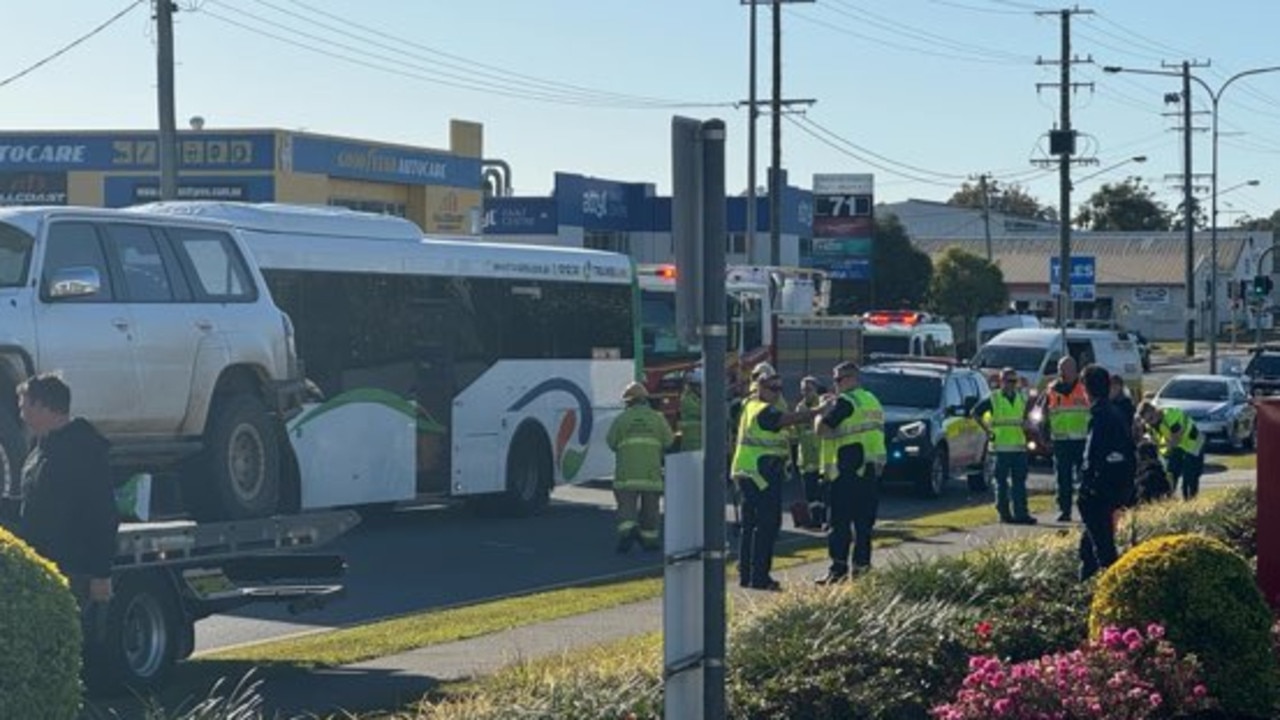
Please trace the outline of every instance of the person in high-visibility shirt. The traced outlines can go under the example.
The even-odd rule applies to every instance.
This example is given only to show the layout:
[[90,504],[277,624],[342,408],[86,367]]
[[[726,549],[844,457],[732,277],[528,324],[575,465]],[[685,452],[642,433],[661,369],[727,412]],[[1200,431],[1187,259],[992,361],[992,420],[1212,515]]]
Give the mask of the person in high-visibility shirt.
[[702,450],[702,368],[693,368],[687,375],[685,381],[685,387],[680,397],[678,428],[680,432],[680,450],[684,452]]
[[[804,500],[808,509],[808,528],[813,529],[821,529],[826,523],[826,506],[824,489],[821,480],[820,442],[814,428],[808,424],[796,425],[796,467],[802,484]],[[794,410],[798,411],[817,408],[825,391],[816,377],[806,376],[800,382],[801,398]]]
[[1058,380],[1046,389],[1047,398],[1044,422],[1048,425],[1048,433],[1053,445],[1053,453],[1057,485],[1057,503],[1060,511],[1058,522],[1070,522],[1071,510],[1074,490],[1083,461],[1084,447],[1088,429],[1090,403],[1083,384],[1079,380],[1076,361],[1071,356],[1065,356],[1058,362]]
[[1183,500],[1197,497],[1204,464],[1205,437],[1185,411],[1175,407],[1158,408],[1150,401],[1143,401],[1138,410],[1138,415],[1159,448],[1160,454],[1164,457],[1171,482],[1176,486],[1181,478]]
[[642,384],[633,381],[624,390],[623,397],[626,407],[614,420],[607,433],[607,444],[615,453],[615,468],[613,489],[617,505],[617,552],[626,554],[637,540],[646,551],[659,549],[659,504],[663,489],[663,454],[674,444],[674,434],[662,414],[650,407],[648,393]]
[[731,467],[732,476],[742,497],[741,526],[738,563],[740,586],[766,590],[778,590],[781,586],[771,575],[774,545],[781,526],[782,496],[789,450],[788,427],[812,421],[818,410],[789,412],[779,409],[777,401],[782,389],[782,380],[771,367],[758,373],[755,394],[746,398],[738,425],[736,448]]
[[974,406],[970,414],[990,439],[995,458],[993,477],[996,496],[995,501],[1000,523],[1028,525],[1036,524],[1037,519],[1029,514],[1026,484],[1028,473],[1027,439],[1025,429],[1028,401],[1018,385],[1019,377],[1015,369],[1010,367],[1002,369],[1000,389]]
[[833,369],[833,380],[836,393],[823,401],[821,417],[814,424],[819,437],[829,516],[828,552],[831,563],[827,574],[817,580],[817,584],[832,584],[845,581],[851,573],[849,551],[852,543],[852,572],[861,573],[871,569],[871,537],[878,509],[878,484],[886,459],[883,409],[877,398],[869,391],[859,386],[859,366],[853,362],[842,362]]

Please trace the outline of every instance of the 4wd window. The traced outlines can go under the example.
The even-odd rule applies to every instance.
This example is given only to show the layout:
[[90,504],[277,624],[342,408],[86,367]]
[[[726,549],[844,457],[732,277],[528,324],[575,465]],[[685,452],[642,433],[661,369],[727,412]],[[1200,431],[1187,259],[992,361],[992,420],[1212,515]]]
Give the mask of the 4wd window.
[[883,406],[934,409],[938,408],[942,385],[940,377],[927,375],[910,375],[893,372],[865,371],[861,375],[861,386],[875,395]]
[[24,231],[11,225],[0,223],[0,287],[20,287],[26,284],[33,242],[32,237]]
[[48,232],[41,287],[42,299],[48,299],[47,290],[51,277],[60,270],[76,267],[88,267],[97,271],[100,283],[99,293],[76,297],[60,298],[57,302],[111,302],[114,296],[110,274],[98,233],[91,224],[78,222],[58,222],[52,224]]
[[168,230],[180,252],[189,263],[198,299],[216,302],[251,302],[256,300],[257,294],[248,270],[231,237],[223,232],[193,228],[172,228]]
[[103,226],[110,241],[110,246],[123,274],[124,293],[130,302],[172,302],[175,298],[173,282],[156,239],[149,228],[143,225],[119,224],[108,224]]

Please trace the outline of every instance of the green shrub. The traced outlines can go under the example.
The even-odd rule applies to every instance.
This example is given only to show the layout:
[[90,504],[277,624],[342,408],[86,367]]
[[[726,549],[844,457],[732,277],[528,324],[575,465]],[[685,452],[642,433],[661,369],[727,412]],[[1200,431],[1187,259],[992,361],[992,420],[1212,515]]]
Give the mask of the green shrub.
[[1201,534],[1220,540],[1246,558],[1256,557],[1256,494],[1252,486],[1241,486],[1204,493],[1192,502],[1174,500],[1142,506],[1138,512],[1127,513],[1116,533],[1121,545],[1132,546],[1155,537],[1193,533]]
[[0,649],[0,718],[75,718],[81,705],[80,667],[81,632],[78,609],[65,579],[53,564],[37,555],[31,548],[0,526]]
[[1098,638],[1105,627],[1142,627],[1151,622],[1164,626],[1169,640],[1182,652],[1194,653],[1203,664],[1208,688],[1229,712],[1269,715],[1275,699],[1276,665],[1270,647],[1271,615],[1245,560],[1221,542],[1201,535],[1190,534],[1161,537],[1145,542],[1128,552],[1100,577],[1089,615],[1090,637]]

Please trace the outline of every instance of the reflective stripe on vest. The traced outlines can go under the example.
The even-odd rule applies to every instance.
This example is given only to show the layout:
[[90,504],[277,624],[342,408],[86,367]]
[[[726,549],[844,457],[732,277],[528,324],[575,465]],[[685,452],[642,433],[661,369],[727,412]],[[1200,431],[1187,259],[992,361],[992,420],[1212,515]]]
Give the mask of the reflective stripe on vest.
[[1023,425],[1026,409],[1026,398],[1020,393],[1016,393],[1012,400],[1008,399],[1002,391],[991,396],[991,422],[994,438],[993,444],[995,452],[1026,452],[1026,439]]
[[785,458],[789,450],[789,442],[783,432],[771,432],[760,427],[758,421],[759,414],[769,407],[769,403],[753,398],[746,402],[739,428],[739,434],[732,465],[732,471],[735,476],[744,475],[750,476],[760,490],[767,489],[768,482],[759,471],[759,461],[766,457],[776,457]]
[[1051,434],[1052,440],[1084,440],[1087,435],[1089,419],[1089,402],[1082,383],[1078,379],[1069,393],[1063,394],[1055,390],[1053,385],[1049,387],[1048,408]]
[[[866,461],[878,460],[876,446],[869,434],[874,432],[883,433],[883,410],[873,407],[866,407],[870,403],[858,401],[859,389],[849,393],[844,393],[840,396],[851,405],[854,411],[820,441],[820,453],[822,461],[822,480],[835,481],[839,474],[838,462],[840,450],[847,446],[862,445]],[[874,399],[867,392],[866,398]]]

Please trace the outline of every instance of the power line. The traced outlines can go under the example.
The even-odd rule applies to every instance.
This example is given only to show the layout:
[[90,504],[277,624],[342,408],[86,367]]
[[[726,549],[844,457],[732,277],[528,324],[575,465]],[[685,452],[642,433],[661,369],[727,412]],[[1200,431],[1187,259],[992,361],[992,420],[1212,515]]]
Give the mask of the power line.
[[135,7],[141,4],[144,0],[136,0],[93,29],[64,46],[53,53],[22,70],[0,81],[0,87],[4,87],[49,63],[108,28],[127,14]]
[[1025,15],[1027,11],[1017,10],[1004,10],[992,8],[981,7],[958,2],[951,2],[947,0],[925,0],[929,3],[970,11],[990,14],[1013,15]]
[[956,174],[936,171],[895,160],[853,142],[843,137],[806,116],[800,116],[799,121],[807,124],[838,142],[852,148],[856,151],[868,155],[886,163],[902,167],[915,173],[935,176],[939,178],[955,180],[963,180],[969,177],[965,174]]
[[[1035,58],[1010,52],[991,49],[958,41],[938,34],[912,27],[878,14],[864,7],[854,5],[846,0],[828,0],[822,7],[854,20],[862,22],[900,36],[934,45],[940,45],[962,52],[994,59],[1023,63],[1032,63]],[[837,7],[832,7],[829,3],[833,3]]]
[[798,10],[789,9],[789,14],[796,18],[821,27],[836,33],[857,38],[883,46],[912,53],[968,62],[1005,65],[1020,64],[1007,60],[999,60],[947,53],[899,43],[863,33],[813,17],[806,15]]

